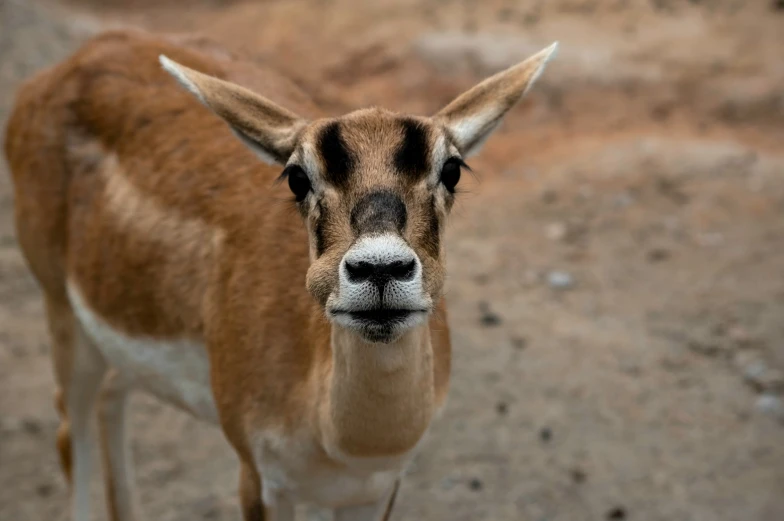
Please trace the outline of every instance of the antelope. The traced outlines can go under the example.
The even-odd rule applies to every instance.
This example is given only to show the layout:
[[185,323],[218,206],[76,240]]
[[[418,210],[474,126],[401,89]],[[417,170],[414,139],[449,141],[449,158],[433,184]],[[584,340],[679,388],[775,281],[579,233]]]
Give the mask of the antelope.
[[57,438],[59,457],[71,491],[71,519],[88,520],[92,413],[97,415],[109,514],[112,521],[139,519],[124,424],[129,391],[142,390],[220,428],[239,459],[239,500],[244,521],[292,521],[296,504],[307,503],[333,510],[336,521],[386,520],[390,516],[404,468],[446,401],[450,369],[450,339],[443,294],[445,276],[444,231],[466,158],[475,153],[542,72],[557,43],[466,91],[432,117],[400,114],[379,108],[362,109],[337,117],[326,117],[290,79],[201,43],[123,29],[96,35],[65,61],[32,77],[21,88],[8,124],[5,148],[15,188],[15,222],[20,248],[44,295],[57,388],[55,403],[61,417]]

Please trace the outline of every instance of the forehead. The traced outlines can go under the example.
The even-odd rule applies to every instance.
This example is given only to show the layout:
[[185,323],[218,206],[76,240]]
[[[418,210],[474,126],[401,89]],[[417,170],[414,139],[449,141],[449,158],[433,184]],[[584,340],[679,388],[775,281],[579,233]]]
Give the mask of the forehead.
[[429,176],[433,170],[433,163],[444,160],[450,149],[445,132],[426,118],[396,114],[378,109],[370,109],[355,112],[339,118],[320,121],[310,129],[306,137],[308,153],[326,182],[338,188],[390,181],[402,183],[415,183]]

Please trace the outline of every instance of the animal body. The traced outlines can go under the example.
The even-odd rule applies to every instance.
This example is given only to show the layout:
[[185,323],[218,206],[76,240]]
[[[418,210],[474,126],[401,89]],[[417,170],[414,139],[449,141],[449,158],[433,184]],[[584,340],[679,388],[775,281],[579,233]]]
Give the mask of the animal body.
[[389,518],[402,471],[446,399],[450,368],[450,343],[443,296],[445,271],[444,231],[466,156],[474,153],[540,74],[555,45],[475,86],[432,117],[405,115],[378,108],[358,110],[339,117],[326,117],[294,84],[269,69],[239,60],[197,40],[177,40],[135,31],[113,31],[96,36],[65,61],[31,78],[20,90],[8,125],[5,149],[15,188],[15,219],[20,247],[44,294],[57,385],[56,404],[62,419],[57,438],[62,465],[71,485],[72,521],[89,519],[90,417],[96,410],[110,516],[113,521],[140,519],[133,491],[125,425],[127,394],[138,388],[220,427],[239,458],[239,496],[245,521],[291,521],[298,501],[333,509],[336,521],[369,521]]

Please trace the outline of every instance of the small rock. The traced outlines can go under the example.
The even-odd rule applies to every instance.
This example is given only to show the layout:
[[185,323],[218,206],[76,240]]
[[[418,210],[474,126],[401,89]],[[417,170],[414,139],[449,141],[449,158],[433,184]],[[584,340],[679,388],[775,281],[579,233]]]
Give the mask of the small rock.
[[544,427],[540,429],[539,435],[540,439],[544,442],[548,442],[552,440],[553,434],[552,429],[548,427]]
[[486,274],[476,274],[473,278],[475,282],[479,285],[486,285],[489,280],[489,276]]
[[552,271],[548,273],[547,278],[548,284],[551,288],[559,290],[564,290],[572,288],[574,285],[574,278],[570,273],[562,271]]
[[587,479],[587,475],[585,471],[578,467],[576,467],[571,470],[570,474],[573,482],[579,484],[584,483]]
[[780,397],[772,394],[762,394],[757,399],[754,406],[759,413],[769,416],[784,424],[784,403]]
[[482,489],[483,488],[483,484],[481,480],[477,478],[472,478],[469,483],[469,488],[474,491],[478,491]]
[[508,404],[505,402],[501,401],[496,404],[496,410],[499,415],[504,416],[508,413]]
[[746,349],[760,346],[761,340],[758,338],[754,337],[747,329],[739,325],[734,325],[727,330],[726,335],[738,348]]
[[54,488],[51,484],[47,483],[41,483],[36,488],[36,494],[41,497],[48,497],[52,495]]
[[480,320],[480,324],[485,327],[493,327],[499,325],[502,321],[500,316],[494,312],[490,310],[489,305],[485,302],[479,302],[479,308],[481,313]]
[[498,20],[502,22],[505,22],[510,20],[514,14],[514,10],[510,8],[506,7],[507,8],[503,8],[498,11],[497,16]]
[[511,338],[511,346],[517,350],[522,350],[526,348],[527,346],[527,341],[525,338],[521,337],[515,337]]
[[633,197],[627,192],[622,193],[617,195],[613,200],[613,206],[617,208],[624,208],[630,206],[635,202]]
[[777,11],[784,12],[784,0],[773,0],[772,5],[773,10]]
[[40,423],[37,419],[31,418],[26,418],[22,420],[22,427],[25,433],[32,435],[39,435],[42,431],[42,427]]
[[447,478],[443,478],[440,482],[440,485],[443,490],[450,490],[454,488],[458,481],[454,478],[450,477],[445,477]]
[[568,230],[566,224],[559,222],[549,223],[545,229],[545,234],[547,238],[553,241],[562,241],[566,238]]
[[710,338],[704,338],[702,339],[690,339],[687,345],[688,349],[698,354],[711,357],[716,356],[725,351],[725,347],[722,343]]
[[607,512],[606,519],[612,521],[620,521],[625,520],[627,515],[624,507],[620,506],[616,506]]
[[547,204],[551,204],[556,202],[558,198],[556,190],[550,189],[546,189],[541,193],[540,197],[543,203]]
[[625,359],[620,362],[619,367],[622,372],[632,376],[638,376],[642,373],[642,369],[638,361],[629,359]]
[[647,254],[647,260],[652,263],[657,263],[666,260],[670,257],[670,253],[668,250],[661,248],[651,249]]
[[755,360],[746,366],[743,372],[744,380],[758,392],[770,392],[774,393],[784,391],[784,374],[775,369],[768,367],[766,363],[761,360]]

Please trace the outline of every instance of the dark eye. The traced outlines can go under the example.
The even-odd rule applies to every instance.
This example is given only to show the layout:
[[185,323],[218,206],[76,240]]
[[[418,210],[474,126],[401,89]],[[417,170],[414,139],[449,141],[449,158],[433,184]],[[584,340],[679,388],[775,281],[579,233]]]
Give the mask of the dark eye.
[[465,164],[460,158],[452,157],[445,162],[442,168],[440,179],[444,186],[450,193],[454,193],[456,186],[461,178],[461,169]]
[[311,189],[311,185],[308,176],[300,166],[296,165],[291,165],[286,168],[284,172],[288,179],[289,188],[295,196],[297,202],[301,202],[304,200]]

